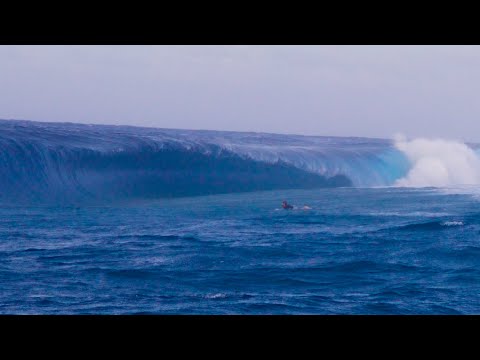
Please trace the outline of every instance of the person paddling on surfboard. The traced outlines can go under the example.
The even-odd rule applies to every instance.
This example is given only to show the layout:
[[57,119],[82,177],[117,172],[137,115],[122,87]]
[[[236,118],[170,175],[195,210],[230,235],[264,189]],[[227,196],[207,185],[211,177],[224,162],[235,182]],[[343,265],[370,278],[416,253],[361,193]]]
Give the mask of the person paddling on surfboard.
[[282,203],[282,208],[285,209],[293,209],[293,206],[287,203],[288,202],[284,200]]

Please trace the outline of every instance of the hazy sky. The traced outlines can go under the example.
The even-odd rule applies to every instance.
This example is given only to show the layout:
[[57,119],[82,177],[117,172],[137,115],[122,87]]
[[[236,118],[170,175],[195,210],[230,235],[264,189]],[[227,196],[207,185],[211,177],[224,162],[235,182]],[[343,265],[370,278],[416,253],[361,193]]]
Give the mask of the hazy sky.
[[480,142],[480,47],[476,46],[0,46],[0,118],[150,126],[172,128],[208,129],[325,135],[388,137],[400,132],[412,137],[416,136],[443,137]]

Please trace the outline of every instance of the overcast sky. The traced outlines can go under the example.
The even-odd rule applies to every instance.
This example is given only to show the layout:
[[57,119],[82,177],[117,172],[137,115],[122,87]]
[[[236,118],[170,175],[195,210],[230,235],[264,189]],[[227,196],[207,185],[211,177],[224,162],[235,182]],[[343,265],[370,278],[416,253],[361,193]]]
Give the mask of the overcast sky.
[[480,47],[476,46],[0,46],[0,118],[111,124],[120,124],[174,128],[204,129],[347,136],[391,137],[398,132],[410,137],[423,136],[480,141]]

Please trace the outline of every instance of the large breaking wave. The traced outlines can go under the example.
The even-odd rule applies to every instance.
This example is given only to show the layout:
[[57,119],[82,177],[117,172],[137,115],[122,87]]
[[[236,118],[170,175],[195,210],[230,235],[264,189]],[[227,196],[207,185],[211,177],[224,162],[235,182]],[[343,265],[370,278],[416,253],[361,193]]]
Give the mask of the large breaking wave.
[[[377,139],[322,137],[210,131],[179,130],[113,126],[0,120],[0,201],[16,203],[25,202],[69,202],[182,196],[278,189],[354,186],[417,186],[438,185],[431,179],[426,179],[421,170],[422,152],[415,143]],[[428,158],[430,166],[436,168],[443,179],[440,183],[462,181],[462,175],[455,175],[457,161],[442,159],[442,151],[431,151]],[[470,166],[477,167],[476,153],[464,145],[458,148],[457,156],[468,156],[461,169],[463,175],[471,181],[478,181],[480,172],[474,176],[466,170]],[[431,158],[436,156],[441,160],[430,162]],[[448,176],[440,169],[443,165],[447,170]]]

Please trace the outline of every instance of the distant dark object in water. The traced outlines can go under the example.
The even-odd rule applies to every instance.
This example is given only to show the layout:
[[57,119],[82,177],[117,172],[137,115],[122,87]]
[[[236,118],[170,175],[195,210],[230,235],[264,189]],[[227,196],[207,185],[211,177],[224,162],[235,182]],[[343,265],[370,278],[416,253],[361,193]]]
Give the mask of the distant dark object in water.
[[293,209],[293,206],[287,203],[288,202],[284,200],[282,203],[282,208],[287,210],[289,209]]

